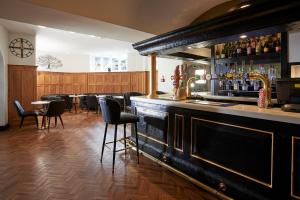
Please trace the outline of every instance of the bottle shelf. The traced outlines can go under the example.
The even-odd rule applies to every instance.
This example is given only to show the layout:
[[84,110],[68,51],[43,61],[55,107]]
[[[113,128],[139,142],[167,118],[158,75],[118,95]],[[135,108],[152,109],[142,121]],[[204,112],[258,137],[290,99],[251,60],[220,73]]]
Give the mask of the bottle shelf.
[[259,55],[254,55],[242,56],[230,58],[225,58],[215,59],[216,62],[221,63],[233,63],[238,62],[236,63],[241,64],[243,60],[247,64],[249,64],[252,59],[254,65],[255,64],[264,64],[279,63],[281,62],[280,55],[280,53],[263,53]]

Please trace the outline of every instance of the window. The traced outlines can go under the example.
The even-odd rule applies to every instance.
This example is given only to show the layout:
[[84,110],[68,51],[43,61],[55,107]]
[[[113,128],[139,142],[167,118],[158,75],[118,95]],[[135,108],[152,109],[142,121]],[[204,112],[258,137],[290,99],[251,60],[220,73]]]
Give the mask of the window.
[[200,70],[195,70],[195,76],[198,76],[199,78],[199,80],[196,80],[195,83],[200,84],[206,84],[206,79],[204,78],[206,73],[206,70],[204,69],[198,69]]
[[119,71],[126,71],[128,70],[127,63],[127,59],[123,58],[109,57],[92,56],[91,58],[91,62],[90,71],[100,72]]

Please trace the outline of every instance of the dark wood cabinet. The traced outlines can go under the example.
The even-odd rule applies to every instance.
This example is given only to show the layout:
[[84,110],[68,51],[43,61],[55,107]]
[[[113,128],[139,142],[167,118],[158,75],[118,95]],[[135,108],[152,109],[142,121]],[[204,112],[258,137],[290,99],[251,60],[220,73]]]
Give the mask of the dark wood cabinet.
[[[299,198],[300,194],[300,172],[298,172],[300,165],[300,138],[296,131],[300,129],[299,125],[218,113],[187,109],[176,107],[133,101],[133,104],[141,120],[138,126],[140,144],[141,150],[190,177],[215,190],[235,199],[290,199]],[[157,118],[147,122],[146,117]],[[157,122],[158,126],[154,126],[151,122]]]

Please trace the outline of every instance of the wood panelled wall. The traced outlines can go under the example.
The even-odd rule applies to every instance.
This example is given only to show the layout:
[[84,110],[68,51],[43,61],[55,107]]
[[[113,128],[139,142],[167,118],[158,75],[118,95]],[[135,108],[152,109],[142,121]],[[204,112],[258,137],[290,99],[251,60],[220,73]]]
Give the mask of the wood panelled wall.
[[37,96],[39,99],[42,95],[55,94],[65,94],[94,93],[121,93],[125,92],[134,91],[144,93],[148,93],[148,83],[149,73],[145,71],[137,72],[106,72],[84,73],[72,73],[52,72],[48,72],[38,71],[37,74]]
[[15,107],[13,103],[15,99],[16,100],[20,101],[25,110],[31,110],[32,108],[31,102],[37,99],[37,89],[36,87],[37,83],[37,79],[36,72],[37,74],[36,66],[11,65],[8,65],[8,116],[9,124],[14,124],[19,122],[19,117]]

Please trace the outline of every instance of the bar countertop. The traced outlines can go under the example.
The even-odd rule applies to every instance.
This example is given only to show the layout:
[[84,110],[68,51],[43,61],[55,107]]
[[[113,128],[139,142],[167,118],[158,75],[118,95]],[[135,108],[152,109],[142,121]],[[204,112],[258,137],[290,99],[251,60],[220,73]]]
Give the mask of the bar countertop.
[[162,95],[155,99],[150,99],[145,96],[131,97],[131,100],[140,102],[157,104],[161,105],[177,107],[190,109],[197,110],[220,113],[225,114],[234,115],[253,118],[267,120],[282,122],[294,124],[300,124],[300,113],[285,112],[278,108],[260,108],[255,105],[238,104],[224,103],[210,101],[192,100],[184,100],[176,101],[172,100],[170,96]]

